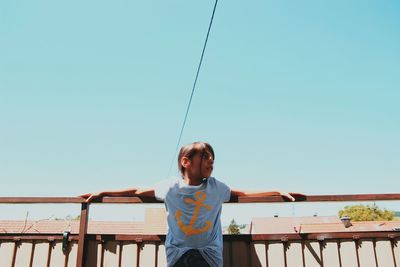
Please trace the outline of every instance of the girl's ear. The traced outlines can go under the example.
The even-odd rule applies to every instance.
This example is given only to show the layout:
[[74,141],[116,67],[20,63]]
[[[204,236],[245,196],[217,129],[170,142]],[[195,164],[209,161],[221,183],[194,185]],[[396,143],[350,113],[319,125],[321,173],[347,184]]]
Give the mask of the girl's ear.
[[181,160],[181,165],[186,169],[190,166],[190,162],[191,163],[189,158],[185,157],[182,157]]

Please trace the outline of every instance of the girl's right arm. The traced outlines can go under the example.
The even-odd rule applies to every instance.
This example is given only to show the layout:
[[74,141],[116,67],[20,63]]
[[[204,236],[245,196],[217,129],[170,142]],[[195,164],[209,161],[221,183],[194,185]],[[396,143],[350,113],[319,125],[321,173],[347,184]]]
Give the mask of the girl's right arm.
[[111,191],[106,191],[95,193],[89,193],[81,195],[79,196],[86,199],[86,202],[91,202],[91,201],[100,197],[106,196],[119,197],[127,197],[140,196],[153,197],[155,196],[154,191],[154,189],[145,189],[130,188],[126,189]]

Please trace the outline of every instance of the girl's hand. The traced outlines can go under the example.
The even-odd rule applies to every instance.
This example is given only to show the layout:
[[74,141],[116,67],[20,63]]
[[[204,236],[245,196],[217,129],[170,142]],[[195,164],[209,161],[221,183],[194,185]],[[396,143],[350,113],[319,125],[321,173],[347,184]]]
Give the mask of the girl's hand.
[[305,195],[300,193],[290,192],[291,193],[285,192],[279,192],[282,197],[291,201],[296,201],[296,199],[300,198],[304,198],[307,196]]
[[284,192],[279,192],[280,196],[282,196],[284,198],[289,200],[290,201],[295,201],[295,199],[290,193]]
[[100,193],[89,193],[81,195],[78,197],[84,198],[87,200],[84,202],[88,203],[98,198],[103,196],[103,192],[98,192]]

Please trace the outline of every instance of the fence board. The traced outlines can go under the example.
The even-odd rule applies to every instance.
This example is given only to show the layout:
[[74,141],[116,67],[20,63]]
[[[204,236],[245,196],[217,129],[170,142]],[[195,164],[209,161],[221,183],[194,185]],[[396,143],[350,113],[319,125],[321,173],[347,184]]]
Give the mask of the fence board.
[[155,243],[144,243],[142,247],[140,253],[140,267],[148,267],[155,266],[156,247]]
[[122,245],[122,255],[121,260],[122,258],[121,267],[135,267],[137,263],[137,245],[136,243],[128,242],[123,242]]
[[[358,242],[348,239],[335,239],[323,241],[322,251],[324,267],[336,267],[340,266],[338,250],[339,246],[342,267],[358,267],[356,244],[359,244],[358,253],[361,267],[399,267],[400,255],[400,248],[398,243],[392,250],[391,238],[377,238],[375,249],[373,239],[369,237]],[[284,241],[251,241],[241,235],[236,238],[231,237],[224,242],[224,267],[244,266],[259,267],[285,267]],[[118,267],[120,258],[122,267],[130,267],[137,266],[138,245],[133,241],[117,241],[109,236],[106,241],[100,242],[101,236],[96,236],[97,240],[88,240],[86,267],[101,267],[101,258],[104,266]],[[21,235],[17,248],[11,236],[4,236],[0,246],[0,267],[11,267],[13,254],[15,248],[15,267],[28,267],[32,255],[33,267],[46,267],[49,249],[48,237],[44,239],[34,238],[35,242],[29,237],[24,239]],[[139,266],[149,267],[153,266],[166,267],[165,245],[159,241],[144,241],[140,254]],[[320,267],[320,242],[307,240],[304,247],[304,253],[305,267]],[[301,241],[289,241],[286,253],[287,267],[303,267],[302,246]],[[65,255],[62,251],[62,241],[56,238],[51,248],[50,267],[64,267]],[[77,241],[71,241],[69,249],[68,267],[75,267],[77,256]],[[374,250],[376,252],[378,264],[375,264]],[[102,245],[104,250],[102,256]],[[309,252],[311,247],[313,253]]]
[[57,267],[64,266],[65,258],[65,256],[62,250],[62,244],[61,242],[57,242],[53,244],[52,248],[52,252],[50,264],[50,267]]
[[12,260],[15,243],[13,242],[5,242],[0,244],[0,262],[6,266],[8,266],[7,267],[12,265]]
[[375,262],[374,255],[374,251],[373,242],[370,240],[361,240],[360,242],[360,246],[358,250],[360,263],[360,266],[371,267],[377,267]]
[[165,245],[163,244],[159,244],[158,249],[158,255],[157,253],[158,259],[158,265],[156,266],[161,267],[167,266],[166,253],[165,249]]
[[33,246],[32,242],[21,242],[17,248],[15,265],[16,267],[21,266],[29,266],[32,249]]
[[304,265],[301,263],[303,262],[302,257],[302,244],[299,242],[290,242],[286,253],[287,261],[287,266],[300,266]]
[[337,242],[326,242],[323,251],[323,257],[324,267],[336,267],[340,266],[339,255],[338,251]]
[[261,242],[256,242],[250,243],[251,261],[253,267],[266,267],[267,262],[266,255],[265,242],[263,242],[259,241]]
[[394,265],[393,257],[391,251],[391,244],[389,240],[378,240],[376,243],[376,252],[377,256],[378,264],[379,267],[393,267]]
[[49,244],[46,240],[45,242],[39,242],[35,243],[35,247],[34,252],[33,262],[32,266],[35,267],[42,267],[47,266],[47,261],[49,248]]
[[282,243],[280,242],[270,242],[268,245],[268,266],[275,267],[285,267],[284,258],[284,247]]
[[71,267],[76,267],[77,255],[78,248],[77,243],[78,242],[71,242],[69,245],[68,265],[66,266]]
[[[342,263],[342,267],[351,267],[358,266],[357,259],[355,243],[354,241],[344,241],[340,243],[340,250]],[[373,257],[373,253],[371,256],[371,260]]]
[[103,242],[103,261],[103,267],[115,267],[119,265],[119,242],[113,241]]
[[306,267],[319,267],[321,266],[320,262],[321,262],[320,248],[320,244],[317,242],[307,242],[309,241],[305,242],[304,252],[305,262]]

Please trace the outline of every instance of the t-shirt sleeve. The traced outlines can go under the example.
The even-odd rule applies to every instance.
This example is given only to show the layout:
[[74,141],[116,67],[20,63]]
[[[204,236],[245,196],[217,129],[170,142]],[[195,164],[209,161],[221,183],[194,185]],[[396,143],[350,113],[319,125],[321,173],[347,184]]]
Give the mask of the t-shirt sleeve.
[[230,200],[231,196],[231,190],[229,186],[228,186],[224,183],[214,178],[216,185],[217,191],[218,189],[218,194],[220,195],[223,202],[228,202]]
[[170,190],[171,185],[171,181],[169,178],[168,180],[164,180],[159,182],[154,186],[154,190],[155,196],[157,200],[164,201],[169,190]]

